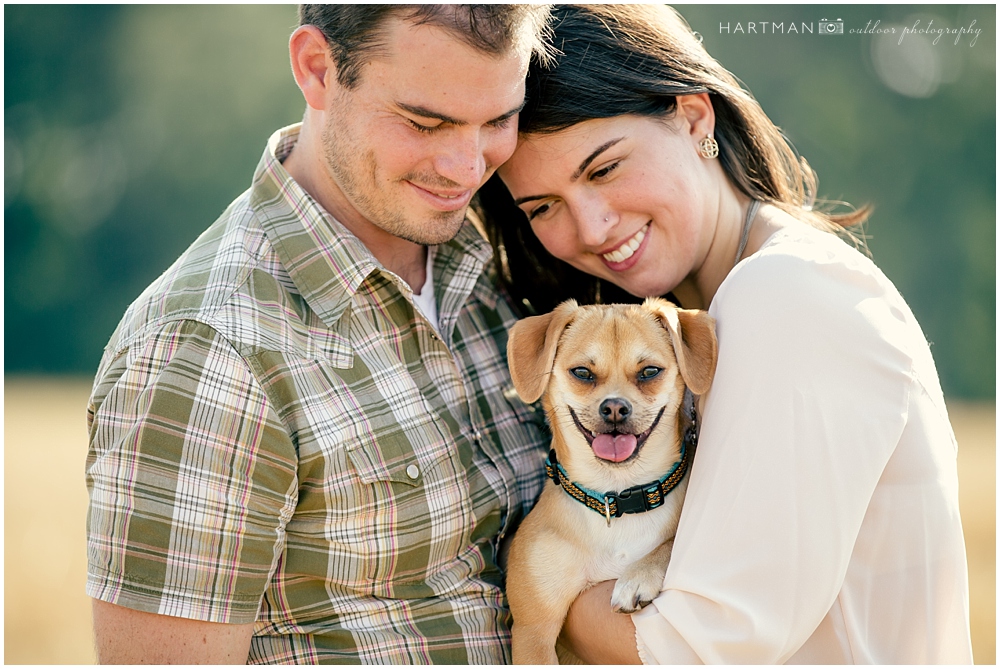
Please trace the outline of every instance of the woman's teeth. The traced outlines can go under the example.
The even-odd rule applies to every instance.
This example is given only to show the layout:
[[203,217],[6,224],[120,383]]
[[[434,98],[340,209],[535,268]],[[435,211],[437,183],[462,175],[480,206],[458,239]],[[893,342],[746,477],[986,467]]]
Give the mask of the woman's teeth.
[[633,237],[613,252],[601,255],[605,260],[615,263],[619,263],[631,257],[638,248],[644,239],[645,235],[649,228],[649,222],[644,227],[637,232]]

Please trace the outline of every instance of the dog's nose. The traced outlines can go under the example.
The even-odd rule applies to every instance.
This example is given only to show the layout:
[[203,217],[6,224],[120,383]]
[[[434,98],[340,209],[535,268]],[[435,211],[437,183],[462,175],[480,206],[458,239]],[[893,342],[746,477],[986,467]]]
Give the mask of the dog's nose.
[[631,404],[627,400],[620,398],[610,398],[605,400],[600,404],[599,409],[601,416],[606,422],[619,423],[624,421],[629,418],[632,412]]

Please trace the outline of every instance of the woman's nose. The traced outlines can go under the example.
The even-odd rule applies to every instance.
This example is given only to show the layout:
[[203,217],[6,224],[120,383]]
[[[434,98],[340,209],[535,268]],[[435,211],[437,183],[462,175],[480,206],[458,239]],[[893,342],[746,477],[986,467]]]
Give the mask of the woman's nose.
[[618,222],[617,213],[605,206],[593,206],[579,213],[577,217],[578,225],[578,237],[582,244],[593,249],[599,249],[607,243],[611,231]]

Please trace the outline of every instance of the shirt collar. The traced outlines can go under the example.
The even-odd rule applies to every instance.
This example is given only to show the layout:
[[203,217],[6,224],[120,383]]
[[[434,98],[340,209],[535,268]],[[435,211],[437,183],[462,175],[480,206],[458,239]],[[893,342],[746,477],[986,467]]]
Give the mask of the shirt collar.
[[[364,281],[374,272],[383,272],[408,296],[411,292],[404,282],[384,268],[359,239],[324,209],[287,173],[282,164],[298,140],[301,124],[296,124],[277,131],[269,138],[266,149],[256,170],[250,196],[250,201],[273,248],[305,300],[323,321],[332,326],[337,322]],[[453,239],[437,247],[435,258],[436,290],[467,295],[471,292],[478,300],[491,307],[495,307],[497,297],[482,269],[490,265],[491,246],[467,221]],[[449,320],[460,305],[442,303],[441,316]],[[448,274],[446,268],[463,266],[466,271]],[[448,285],[449,277],[468,285],[456,286]]]

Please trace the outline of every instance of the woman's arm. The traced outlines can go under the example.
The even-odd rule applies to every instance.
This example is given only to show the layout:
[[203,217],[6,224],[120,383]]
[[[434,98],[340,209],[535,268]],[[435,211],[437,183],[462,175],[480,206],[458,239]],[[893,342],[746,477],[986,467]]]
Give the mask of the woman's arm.
[[872,274],[855,270],[863,261],[832,262],[827,254],[840,249],[794,245],[792,249],[750,258],[720,289],[712,308],[718,320],[719,361],[714,384],[704,403],[700,439],[671,560],[655,610],[632,616],[640,640],[656,661],[678,661],[678,656],[710,663],[783,663],[796,653],[822,623],[842,589],[855,544],[878,481],[904,427],[912,361],[901,348],[902,326]]
[[570,609],[559,640],[583,661],[589,664],[641,664],[635,641],[635,628],[630,615],[613,612],[610,602],[615,581],[605,581],[581,593]]

